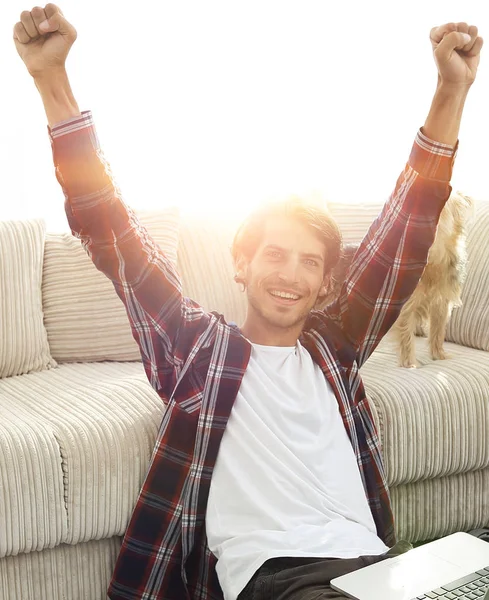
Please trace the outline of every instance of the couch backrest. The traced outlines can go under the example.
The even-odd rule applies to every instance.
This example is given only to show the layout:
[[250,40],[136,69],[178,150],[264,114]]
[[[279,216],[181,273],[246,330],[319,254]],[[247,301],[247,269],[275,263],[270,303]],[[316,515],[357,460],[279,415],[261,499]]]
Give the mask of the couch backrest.
[[329,202],[327,207],[341,230],[343,241],[346,244],[359,244],[367,232],[370,226],[379,215],[384,205],[384,202],[376,203],[369,203],[349,204]]
[[42,317],[42,308],[41,287],[45,230],[44,222],[37,220],[0,222],[0,378],[19,375],[52,367],[55,363],[50,355],[48,340]]
[[[78,241],[68,235],[48,235],[46,242],[43,290],[45,321],[53,358],[59,361],[139,360],[139,352],[132,337],[124,309],[111,284],[92,264]],[[163,213],[142,215],[141,219],[155,239],[176,264],[182,280],[184,294],[198,302],[207,310],[214,310],[224,315],[227,320],[242,324],[246,315],[246,298],[233,279],[234,272],[230,249],[239,221],[231,219],[183,215],[178,223],[177,211],[169,211]],[[447,338],[457,342],[489,350],[489,272],[485,267],[489,260],[489,247],[484,240],[489,227],[489,203],[479,203],[477,218],[468,238],[469,268],[463,296],[465,307],[454,311]],[[353,205],[330,203],[328,208],[342,230],[344,243],[359,243],[382,208],[382,203]],[[179,230],[178,253],[176,235]]]
[[[59,362],[123,361],[140,360],[140,354],[132,335],[125,310],[110,281],[96,269],[78,240],[70,234],[48,234],[46,238],[42,286],[45,322],[52,355]],[[239,291],[233,279],[234,272],[230,250],[233,237],[238,223],[231,220],[187,216],[181,219],[176,209],[156,213],[141,213],[139,219],[176,266],[182,280],[183,293],[202,305],[207,310],[214,310],[223,314],[227,320],[241,324],[244,320],[246,309],[245,295]]]
[[452,342],[478,349],[489,351],[489,202],[480,200],[475,203],[475,215],[470,224],[467,239],[467,267],[466,278],[462,292],[462,306],[453,310],[451,319],[448,325],[446,339]]
[[213,310],[223,314],[228,322],[232,321],[240,325],[244,322],[246,314],[246,298],[244,293],[240,292],[238,286],[234,280],[234,271],[231,254],[231,247],[234,235],[239,223],[231,219],[225,220],[219,218],[186,216],[181,219],[177,269],[181,275],[184,294],[196,301],[209,311]]
[[[79,241],[70,234],[48,234],[46,238],[44,260],[42,288],[44,319],[52,356],[59,362],[85,362],[109,360],[116,361],[140,360],[140,353],[132,335],[125,309],[112,284],[93,264]],[[179,216],[176,208],[160,212],[139,214],[140,220],[170,259],[176,264]]]

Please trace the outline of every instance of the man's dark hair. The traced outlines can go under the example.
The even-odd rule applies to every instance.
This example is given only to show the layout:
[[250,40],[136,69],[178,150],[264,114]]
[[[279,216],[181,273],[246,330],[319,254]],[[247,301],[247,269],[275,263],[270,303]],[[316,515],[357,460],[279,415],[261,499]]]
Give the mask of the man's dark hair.
[[328,210],[316,204],[308,202],[296,196],[293,196],[283,201],[271,203],[259,208],[249,215],[239,228],[235,236],[231,250],[234,263],[242,256],[251,261],[261,241],[267,221],[276,217],[288,217],[307,226],[324,244],[325,252],[324,275],[328,274],[337,264],[341,254],[342,244],[342,238],[339,228]]

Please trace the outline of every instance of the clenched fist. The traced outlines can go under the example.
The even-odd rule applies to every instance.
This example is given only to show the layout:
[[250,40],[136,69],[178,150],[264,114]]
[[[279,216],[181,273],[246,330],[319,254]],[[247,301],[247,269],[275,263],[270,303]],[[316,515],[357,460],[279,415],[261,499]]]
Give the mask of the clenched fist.
[[75,28],[65,19],[60,9],[55,4],[47,4],[44,9],[37,6],[30,11],[25,11],[21,13],[20,21],[14,26],[14,40],[18,52],[29,72],[35,79],[39,77],[64,68],[65,62],[70,49],[76,39],[77,35]]
[[483,44],[483,40],[478,34],[477,26],[470,26],[466,23],[460,23],[449,23],[432,29],[430,34],[435,60],[438,70],[440,79],[444,84],[469,86],[474,82],[480,60],[480,54]]

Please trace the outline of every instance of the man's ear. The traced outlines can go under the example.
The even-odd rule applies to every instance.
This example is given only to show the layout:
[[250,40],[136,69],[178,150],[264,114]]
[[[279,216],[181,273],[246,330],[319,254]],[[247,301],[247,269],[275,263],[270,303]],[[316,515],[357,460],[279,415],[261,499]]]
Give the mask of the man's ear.
[[321,310],[326,304],[327,300],[330,295],[331,274],[324,277],[317,298],[315,305],[315,309]]
[[319,299],[324,298],[329,292],[331,280],[331,273],[328,273],[328,274],[324,276],[318,296]]
[[248,264],[246,259],[244,256],[240,256],[240,257],[236,259],[234,266],[235,266],[235,272],[234,279],[237,283],[241,283],[246,287],[246,276],[247,268]]

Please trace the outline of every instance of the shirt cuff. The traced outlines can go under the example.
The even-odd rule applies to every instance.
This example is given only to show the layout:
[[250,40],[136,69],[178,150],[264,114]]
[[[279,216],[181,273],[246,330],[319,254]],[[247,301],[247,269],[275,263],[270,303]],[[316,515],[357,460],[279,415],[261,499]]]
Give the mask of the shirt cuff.
[[62,169],[69,168],[80,155],[88,156],[93,154],[97,155],[100,150],[100,145],[93,119],[91,111],[85,111],[80,115],[55,124],[50,128],[48,125],[48,131],[50,138],[55,167],[61,167]]
[[449,182],[451,180],[453,168],[458,148],[458,142],[453,146],[434,141],[426,136],[420,128],[417,134],[411,153],[409,160],[409,165],[418,173],[423,177],[430,179]]
[[85,128],[94,127],[92,112],[90,111],[84,111],[79,115],[57,123],[51,127],[48,126],[48,132],[52,141],[57,138]]

